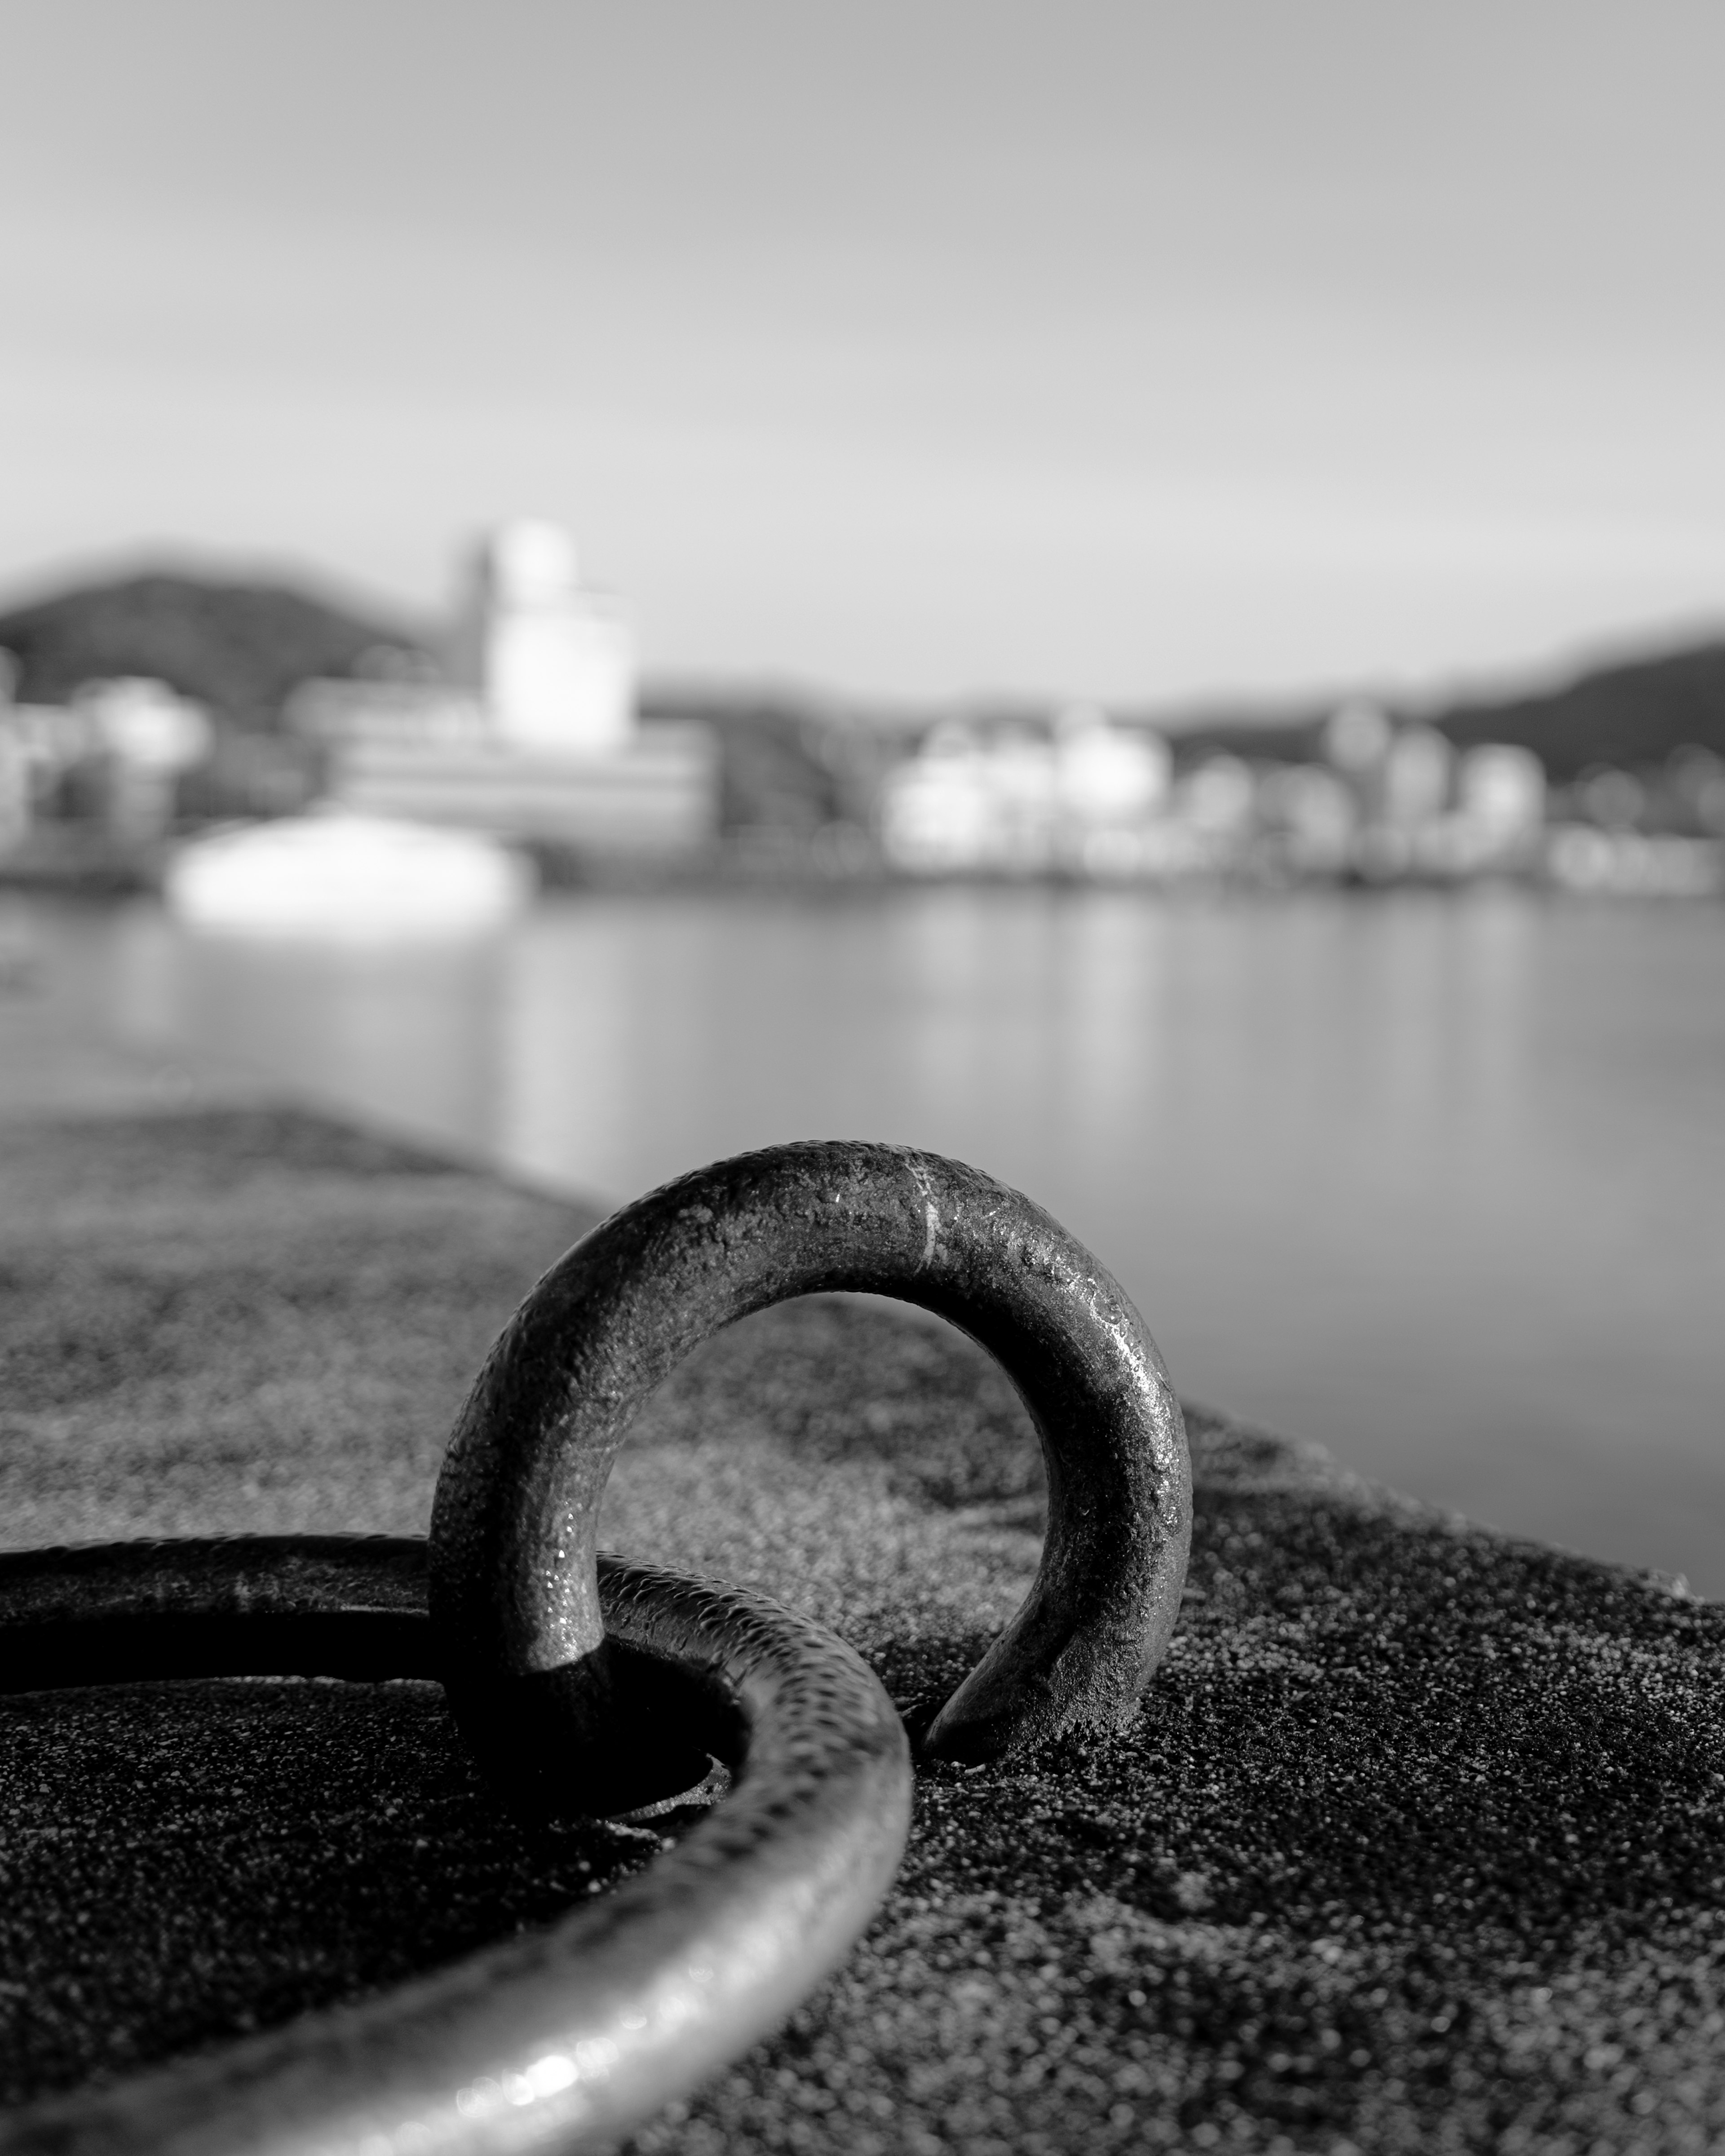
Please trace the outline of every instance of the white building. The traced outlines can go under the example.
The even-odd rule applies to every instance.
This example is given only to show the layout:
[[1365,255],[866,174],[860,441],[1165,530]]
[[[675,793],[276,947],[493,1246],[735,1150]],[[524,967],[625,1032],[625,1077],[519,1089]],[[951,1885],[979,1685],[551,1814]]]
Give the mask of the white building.
[[937,727],[917,752],[886,775],[882,788],[880,808],[881,846],[893,866],[914,874],[957,873],[1002,865],[1004,833],[990,758],[983,743],[973,730],[958,724]]
[[454,641],[451,680],[476,694],[495,739],[523,750],[603,757],[629,751],[636,732],[636,658],[632,627],[619,601],[582,586],[574,542],[560,526],[539,520],[521,520],[500,528],[482,545]]
[[1167,803],[1171,783],[1172,754],[1163,737],[1143,727],[1126,727],[1111,723],[1100,710],[1081,706],[1060,713],[1055,727],[1055,788],[1060,815],[1067,826],[1080,832],[1141,823],[1161,812]]
[[106,819],[112,835],[123,840],[146,843],[163,836],[173,817],[176,784],[181,775],[209,755],[214,732],[204,708],[155,680],[130,677],[85,684],[74,700],[74,708],[85,717],[105,760]]
[[1457,792],[1460,814],[1493,840],[1507,846],[1537,839],[1545,823],[1548,788],[1544,767],[1532,750],[1516,745],[1488,743],[1471,747],[1459,758]]
[[1027,876],[1060,868],[1086,874],[1113,872],[1122,839],[1134,837],[1162,809],[1168,793],[1170,757],[1165,741],[1145,729],[1118,726],[1088,706],[1060,713],[1051,726],[973,726],[957,721],[936,728],[917,752],[886,777],[880,805],[882,848],[892,865],[912,874],[989,873]]
[[619,602],[582,585],[573,543],[558,526],[533,519],[503,526],[482,544],[456,618],[445,680],[309,684],[295,701],[290,722],[330,744],[329,795],[336,804],[370,814],[485,829],[593,856],[677,856],[701,851],[717,829],[718,748],[710,729],[692,722],[641,724],[636,712],[636,658],[632,629]]
[[1360,778],[1380,767],[1387,756],[1394,731],[1388,715],[1374,703],[1358,699],[1345,702],[1332,713],[1324,727],[1322,748],[1325,760],[1334,768]]
[[1430,726],[1411,723],[1395,730],[1381,765],[1380,812],[1387,822],[1403,826],[1428,824],[1442,815],[1449,804],[1455,757],[1454,750],[1443,735]]

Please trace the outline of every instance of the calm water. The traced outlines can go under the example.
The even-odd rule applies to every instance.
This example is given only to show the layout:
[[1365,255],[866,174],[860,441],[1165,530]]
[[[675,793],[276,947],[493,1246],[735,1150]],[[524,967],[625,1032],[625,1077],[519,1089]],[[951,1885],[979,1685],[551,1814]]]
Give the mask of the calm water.
[[578,896],[555,901],[488,952],[326,956],[188,940],[149,911],[115,919],[96,962],[116,1028],[240,1057],[329,1101],[440,1138],[563,1188],[618,1200],[716,1155],[791,1136],[851,1134],[911,1142],[964,1157],[1034,1194],[1095,1249],[1139,1300],[1183,1389],[1325,1444],[1364,1470],[1488,1521],[1725,1587],[1725,911],[1710,908],[1553,906],[1527,895],[1173,903],[1132,894],[937,890],[854,898]]

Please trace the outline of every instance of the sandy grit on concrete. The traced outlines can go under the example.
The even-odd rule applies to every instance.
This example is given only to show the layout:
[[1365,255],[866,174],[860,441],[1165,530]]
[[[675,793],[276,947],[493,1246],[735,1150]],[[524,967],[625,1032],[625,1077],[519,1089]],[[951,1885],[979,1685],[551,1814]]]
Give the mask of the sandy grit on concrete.
[[[1182,1630],[1132,1728],[1004,1768],[923,1771],[906,1865],[864,1945],[775,2037],[634,2138],[638,2151],[1260,2149],[1705,2150],[1725,2126],[1725,1723],[1718,1676],[1725,1615],[1651,1579],[1475,1531],[1358,1483],[1311,1453],[1194,1409],[1199,1519]],[[485,1345],[536,1273],[588,1221],[578,1212],[309,1117],[248,1108],[58,1122],[17,1115],[0,1133],[1,1539],[10,1544],[148,1532],[424,1527],[444,1431]],[[434,1687],[279,1683],[133,1687],[0,1702],[0,2097],[16,2102],[352,1994],[551,1913],[653,1854],[652,1837],[601,1825],[534,1837],[498,1814],[449,1732]],[[907,1711],[951,1686],[1015,1604],[1035,1566],[1042,1505],[1034,1445],[1005,1383],[966,1342],[896,1307],[828,1298],[768,1312],[713,1343],[662,1389],[614,1478],[605,1538],[632,1553],[757,1584],[834,1626],[869,1656]]]

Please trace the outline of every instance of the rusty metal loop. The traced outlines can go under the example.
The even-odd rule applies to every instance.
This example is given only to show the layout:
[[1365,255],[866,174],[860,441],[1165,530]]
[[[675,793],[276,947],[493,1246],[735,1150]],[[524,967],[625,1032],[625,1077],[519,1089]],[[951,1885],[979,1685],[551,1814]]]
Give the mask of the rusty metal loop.
[[594,1572],[600,1501],[616,1452],[645,1396],[688,1353],[726,1323],[788,1297],[824,1290],[871,1291],[918,1304],[959,1326],[999,1362],[1027,1405],[1047,1461],[1050,1520],[1040,1567],[1024,1604],[926,1732],[927,1752],[968,1762],[1000,1756],[1083,1723],[1117,1723],[1128,1715],[1168,1643],[1178,1612],[1190,1534],[1190,1471],[1179,1405],[1139,1312],[1096,1259],[1029,1200],[971,1168],[930,1152],[880,1144],[829,1142],[786,1145],[725,1160],[665,1186],[611,1216],[546,1273],[498,1340],[459,1418],[438,1486],[430,1537],[431,1602],[454,1711],[476,1752],[529,1804],[582,1763],[593,1809],[609,1809],[632,1785],[625,1763],[666,1775],[677,1739],[674,1717],[632,1711],[651,1691],[608,1637]]
[[[98,2092],[36,2103],[0,2121],[0,2148],[27,2156],[486,2156],[606,2140],[659,2108],[774,2025],[847,1951],[891,1881],[908,1828],[911,1770],[902,1726],[875,1677],[842,1641],[760,1595],[608,1558],[598,1567],[599,1607],[618,1640],[652,1663],[701,1672],[701,1691],[683,1718],[735,1771],[732,1792],[650,1868],[542,1930],[516,1937],[377,1997],[320,2013]],[[363,1677],[435,1673],[437,1646],[425,1610],[424,1543],[328,1536],[131,1543],[0,1554],[0,1690],[246,1671]]]

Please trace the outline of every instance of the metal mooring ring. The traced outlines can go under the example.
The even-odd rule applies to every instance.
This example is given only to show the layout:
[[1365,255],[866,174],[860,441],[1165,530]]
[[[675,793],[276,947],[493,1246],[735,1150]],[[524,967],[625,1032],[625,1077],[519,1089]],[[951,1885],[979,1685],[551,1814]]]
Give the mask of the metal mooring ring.
[[[844,1642],[759,1595],[607,1558],[598,1565],[599,1604],[615,1638],[659,1667],[673,1661],[704,1675],[684,1696],[683,1722],[735,1770],[732,1791],[650,1868],[545,1928],[510,1939],[377,1997],[320,2013],[95,2092],[38,2102],[0,2120],[0,2148],[23,2156],[499,2156],[532,2148],[580,2149],[649,2115],[779,2021],[851,1945],[891,1881],[908,1828],[911,1773],[903,1727],[876,1678]],[[11,1691],[147,1677],[284,1672],[366,1678],[441,1674],[425,1604],[424,1543],[335,1537],[126,1543],[0,1554],[0,1690]]]
[[581,1771],[588,1809],[614,1810],[671,1776],[680,1738],[676,1709],[658,1702],[648,1670],[608,1635],[596,1585],[595,1542],[603,1487],[629,1424],[649,1393],[690,1351],[728,1322],[788,1297],[819,1291],[872,1291],[918,1304],[956,1324],[997,1358],[1026,1403],[1047,1461],[1049,1523],[1040,1567],[1024,1605],[923,1736],[927,1753],[969,1762],[999,1757],[1085,1722],[1116,1724],[1130,1714],[1177,1618],[1191,1529],[1190,1471],[1182,1418],[1166,1369],[1137,1309],[1100,1263],[1038,1206],[977,1171],[938,1155],[881,1144],[833,1142],[786,1145],[725,1160],[664,1186],[611,1216],[547,1272],[497,1341],[457,1422],[437,1489],[430,1537],[431,1604],[454,1708],[476,1753],[532,1804]]

